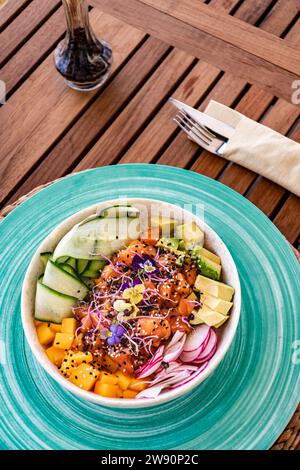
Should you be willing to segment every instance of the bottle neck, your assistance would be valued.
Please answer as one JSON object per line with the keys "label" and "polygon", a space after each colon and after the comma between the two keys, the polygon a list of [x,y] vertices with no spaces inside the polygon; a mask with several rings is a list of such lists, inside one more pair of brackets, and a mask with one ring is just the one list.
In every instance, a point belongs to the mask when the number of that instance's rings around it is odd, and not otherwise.
{"label": "bottle neck", "polygon": [[84,35],[87,41],[91,41],[95,39],[94,34],[91,28],[89,20],[88,5],[86,0],[62,0],[66,16],[67,26],[67,33],[70,39],[76,39],[76,33],[80,31],[80,36]]}

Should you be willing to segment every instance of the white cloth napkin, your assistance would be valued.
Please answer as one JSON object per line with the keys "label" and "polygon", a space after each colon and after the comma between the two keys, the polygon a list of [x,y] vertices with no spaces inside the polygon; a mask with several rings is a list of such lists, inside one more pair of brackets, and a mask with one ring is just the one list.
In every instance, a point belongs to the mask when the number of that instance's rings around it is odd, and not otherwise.
{"label": "white cloth napkin", "polygon": [[229,141],[223,155],[227,159],[241,165],[269,179],[280,185],[300,197],[300,145],[294,141],[269,128],[250,119],[238,112],[224,105],[211,100],[205,111],[205,113],[230,125],[237,130]]}

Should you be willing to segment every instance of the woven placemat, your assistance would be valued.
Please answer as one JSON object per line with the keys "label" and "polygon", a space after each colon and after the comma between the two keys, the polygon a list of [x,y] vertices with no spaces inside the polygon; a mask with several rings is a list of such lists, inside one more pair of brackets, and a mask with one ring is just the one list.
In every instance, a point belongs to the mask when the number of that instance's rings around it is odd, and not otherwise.
{"label": "woven placemat", "polygon": [[[300,402],[298,407],[289,423],[274,445],[271,448],[271,450],[300,450]],[[27,199],[41,190],[45,188],[60,179],[56,180],[37,187],[27,194],[21,197],[15,202],[4,207],[0,212],[0,221],[6,217],[9,213]],[[300,253],[291,245],[292,250],[293,250],[295,254],[300,264]]]}

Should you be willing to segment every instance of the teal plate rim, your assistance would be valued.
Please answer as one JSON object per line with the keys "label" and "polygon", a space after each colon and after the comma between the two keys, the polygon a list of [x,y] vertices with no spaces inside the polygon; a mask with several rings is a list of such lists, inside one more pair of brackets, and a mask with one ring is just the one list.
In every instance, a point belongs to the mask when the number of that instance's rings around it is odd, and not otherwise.
{"label": "teal plate rim", "polygon": [[[0,417],[0,448],[7,449],[263,449],[269,448],[284,429],[297,406],[300,397],[299,368],[295,346],[300,338],[298,314],[300,303],[299,266],[286,240],[268,218],[250,202],[234,191],[220,183],[193,172],[168,166],[141,164],[130,164],[98,168],[67,176],[33,195],[10,213],[0,224],[0,237],[2,241],[2,254],[0,262],[0,301],[2,306],[0,314]],[[158,199],[181,205],[187,203],[194,205],[200,202],[204,204],[206,222],[218,233],[228,246],[237,265],[241,279],[243,303],[240,324],[233,344],[222,362],[211,376],[190,393],[170,403],[140,410],[118,410],[84,402],[64,390],[44,372],[34,359],[23,335],[19,314],[21,285],[31,258],[40,243],[52,229],[68,216],[87,206],[101,201],[125,196]]]}

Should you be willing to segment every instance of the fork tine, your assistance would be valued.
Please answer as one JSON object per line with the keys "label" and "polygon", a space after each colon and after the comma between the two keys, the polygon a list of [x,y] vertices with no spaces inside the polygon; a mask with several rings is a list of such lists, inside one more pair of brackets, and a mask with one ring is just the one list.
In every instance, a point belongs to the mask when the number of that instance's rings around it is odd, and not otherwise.
{"label": "fork tine", "polygon": [[202,140],[206,145],[208,145],[212,143],[212,140],[208,137],[207,137],[205,133],[198,129],[192,124],[191,124],[184,118],[178,114],[177,113],[176,117],[184,126],[184,127],[188,129],[188,131],[193,133],[197,138]]}
{"label": "fork tine", "polygon": [[182,120],[179,121],[175,118],[173,118],[173,121],[189,136],[187,137],[192,137],[191,134],[193,134],[199,142],[204,149],[208,149],[209,145],[208,143],[201,138],[201,136],[200,136],[193,131],[193,129],[187,129],[185,125],[182,122]]}
{"label": "fork tine", "polygon": [[213,133],[206,127],[194,119],[184,111],[180,109],[179,113],[181,113],[184,117],[186,119],[195,127],[201,132],[209,139],[212,140],[217,136]]}

